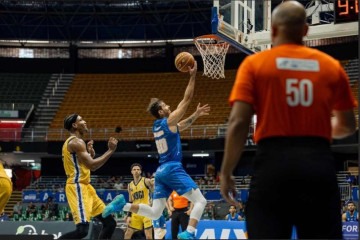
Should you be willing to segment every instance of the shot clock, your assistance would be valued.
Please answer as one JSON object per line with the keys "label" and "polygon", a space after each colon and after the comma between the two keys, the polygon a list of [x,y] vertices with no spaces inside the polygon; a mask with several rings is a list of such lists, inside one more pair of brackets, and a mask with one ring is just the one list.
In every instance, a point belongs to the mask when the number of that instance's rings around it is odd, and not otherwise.
{"label": "shot clock", "polygon": [[336,23],[341,23],[354,21],[358,21],[359,13],[359,0],[335,0],[334,2],[335,22]]}

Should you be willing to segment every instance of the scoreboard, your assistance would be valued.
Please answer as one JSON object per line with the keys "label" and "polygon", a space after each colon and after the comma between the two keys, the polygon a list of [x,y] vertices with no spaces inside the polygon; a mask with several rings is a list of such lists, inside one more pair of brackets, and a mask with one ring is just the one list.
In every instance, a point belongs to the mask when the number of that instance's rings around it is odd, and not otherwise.
{"label": "scoreboard", "polygon": [[343,23],[347,22],[358,21],[359,17],[359,0],[335,0],[334,3],[334,7],[335,23]]}

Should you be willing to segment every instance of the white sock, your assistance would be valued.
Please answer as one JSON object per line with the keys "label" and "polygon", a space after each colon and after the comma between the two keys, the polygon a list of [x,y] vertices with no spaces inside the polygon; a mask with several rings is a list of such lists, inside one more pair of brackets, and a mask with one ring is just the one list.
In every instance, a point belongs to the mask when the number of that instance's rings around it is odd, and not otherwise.
{"label": "white sock", "polygon": [[124,207],[123,206],[123,211],[129,211],[131,206],[131,204],[130,203],[126,203]]}
{"label": "white sock", "polygon": [[195,233],[195,229],[196,230],[193,226],[188,225],[186,230],[190,233]]}

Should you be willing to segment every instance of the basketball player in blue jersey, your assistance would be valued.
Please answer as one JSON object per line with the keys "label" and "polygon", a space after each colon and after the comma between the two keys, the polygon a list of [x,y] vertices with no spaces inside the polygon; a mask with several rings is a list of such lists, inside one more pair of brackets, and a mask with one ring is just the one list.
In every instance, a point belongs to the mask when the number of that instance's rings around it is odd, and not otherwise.
{"label": "basketball player in blue jersey", "polygon": [[354,202],[350,201],[348,201],[347,204],[347,210],[346,212],[342,214],[342,221],[345,222],[354,222],[359,220],[359,214],[357,210],[356,209]]}
{"label": "basketball player in blue jersey", "polygon": [[194,94],[195,82],[195,78],[197,70],[197,64],[196,61],[192,69],[189,67],[190,78],[182,100],[174,111],[172,112],[169,107],[164,101],[157,99],[151,99],[148,110],[156,119],[153,125],[153,131],[158,152],[160,156],[160,165],[156,171],[155,182],[154,198],[152,207],[144,204],[133,204],[125,203],[125,198],[121,195],[117,196],[106,208],[103,214],[104,218],[113,212],[122,211],[129,211],[154,219],[158,219],[161,215],[165,207],[167,198],[173,190],[185,197],[194,204],[187,229],[178,235],[178,239],[194,239],[196,227],[201,217],[207,202],[196,184],[192,179],[185,171],[182,165],[182,153],[180,137],[180,132],[186,129],[193,124],[196,119],[205,115],[209,115],[210,108],[207,104],[202,106],[198,104],[196,111],[188,118],[181,120],[190,104]]}
{"label": "basketball player in blue jersey", "polygon": [[101,214],[105,208],[104,202],[99,198],[90,182],[90,171],[94,171],[101,167],[109,159],[116,149],[118,141],[111,137],[108,142],[108,151],[94,160],[95,154],[92,140],[85,144],[83,137],[88,130],[85,120],[77,114],[71,114],[64,119],[64,128],[70,132],[70,136],[65,142],[62,149],[63,164],[67,178],[65,190],[68,203],[70,207],[76,227],[74,231],[65,234],[59,239],[82,239],[88,235],[90,219],[94,217],[101,221],[103,226],[98,239],[110,239],[116,227],[116,222],[112,216],[103,218]]}
{"label": "basketball player in blue jersey", "polygon": [[236,212],[236,206],[232,205],[230,205],[229,212],[230,213],[225,216],[225,220],[232,221],[240,221],[242,220],[241,216],[237,213]]}

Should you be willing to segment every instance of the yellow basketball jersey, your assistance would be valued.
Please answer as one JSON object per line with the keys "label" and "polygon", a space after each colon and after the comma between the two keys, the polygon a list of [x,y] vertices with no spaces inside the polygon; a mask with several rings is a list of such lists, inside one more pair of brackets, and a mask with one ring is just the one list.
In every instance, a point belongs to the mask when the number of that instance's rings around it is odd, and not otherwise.
{"label": "yellow basketball jersey", "polygon": [[0,163],[0,177],[3,178],[9,179],[11,182],[11,180],[8,175],[7,175],[3,166],[4,165]]}
{"label": "yellow basketball jersey", "polygon": [[134,183],[134,181],[131,181],[129,185],[129,194],[131,194],[133,201],[134,204],[141,204],[139,203],[146,204],[150,205],[150,195],[149,197],[150,192],[148,187],[146,186],[144,177],[143,176],[137,184]]}
{"label": "yellow basketball jersey", "polygon": [[83,163],[79,162],[78,158],[76,154],[77,153],[70,153],[68,150],[68,143],[75,138],[77,137],[74,136],[70,136],[65,142],[62,149],[62,158],[65,171],[65,172],[67,176],[67,184],[81,183],[85,184],[89,184],[90,182],[90,169],[87,168]]}

